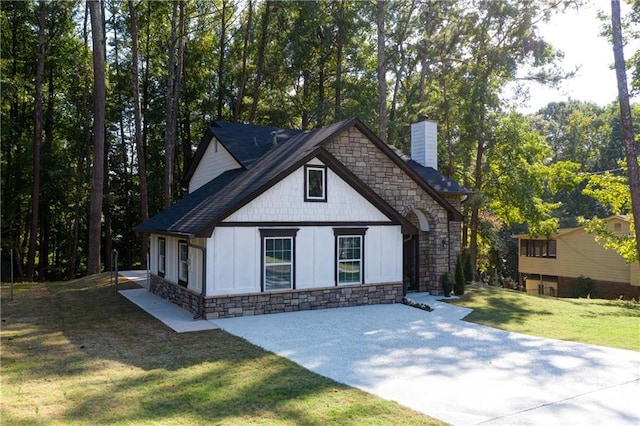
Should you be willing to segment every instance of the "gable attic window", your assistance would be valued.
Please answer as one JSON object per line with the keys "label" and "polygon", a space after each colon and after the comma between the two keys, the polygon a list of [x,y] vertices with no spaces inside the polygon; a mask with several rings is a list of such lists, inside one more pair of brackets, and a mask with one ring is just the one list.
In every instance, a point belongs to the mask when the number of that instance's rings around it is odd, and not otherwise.
{"label": "gable attic window", "polygon": [[162,237],[158,237],[158,274],[160,277],[164,277],[166,273],[166,239]]}
{"label": "gable attic window", "polygon": [[298,229],[260,229],[262,244],[262,258],[261,291],[271,291],[295,289],[295,239]]}
{"label": "gable attic window", "polygon": [[364,238],[367,228],[334,228],[335,242],[335,279],[336,285],[355,285],[364,283]]}
{"label": "gable attic window", "polygon": [[305,166],[305,202],[326,202],[327,200],[326,187],[327,179],[325,166],[312,166]]}

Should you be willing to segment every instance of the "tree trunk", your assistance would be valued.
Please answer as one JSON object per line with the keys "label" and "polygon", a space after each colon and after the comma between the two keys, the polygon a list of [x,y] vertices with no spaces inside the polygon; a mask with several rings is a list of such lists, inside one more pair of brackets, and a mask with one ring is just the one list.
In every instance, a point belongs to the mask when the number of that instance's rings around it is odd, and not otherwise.
{"label": "tree trunk", "polygon": [[38,53],[36,74],[35,91],[34,131],[33,142],[33,178],[31,204],[32,208],[27,265],[27,280],[33,281],[34,277],[35,267],[36,244],[38,235],[39,211],[40,201],[40,153],[42,141],[43,119],[43,96],[42,92],[44,75],[45,49],[46,2],[42,0],[39,4],[38,11]]}
{"label": "tree trunk", "polygon": [[265,9],[261,24],[261,31],[260,42],[258,52],[256,75],[256,79],[254,88],[252,105],[250,110],[249,123],[254,123],[256,116],[260,90],[265,59],[265,52],[268,35],[268,23],[269,19],[271,2],[267,0],[265,3]]}
{"label": "tree trunk", "polygon": [[174,3],[173,8],[169,46],[168,78],[167,85],[165,143],[165,167],[163,207],[168,207],[172,201],[177,131],[178,108],[184,53],[185,22],[184,5],[184,1],[178,3]]}
{"label": "tree trunk", "polygon": [[[138,164],[138,173],[140,189],[140,204],[141,220],[145,221],[149,218],[148,203],[148,191],[147,182],[146,159],[142,139],[142,118],[140,97],[139,66],[138,60],[139,50],[137,15],[133,0],[128,0],[130,16],[130,23],[132,38],[132,79],[133,95],[134,117],[134,135]],[[142,233],[141,257],[143,269],[147,269],[148,237],[148,233]]]}
{"label": "tree trunk", "polygon": [[224,101],[224,64],[226,44],[226,30],[227,22],[226,18],[227,6],[227,0],[222,0],[221,15],[221,23],[220,27],[221,31],[219,50],[218,67],[218,84],[217,115],[216,113],[217,120],[221,120]]}
{"label": "tree trunk", "polygon": [[336,39],[336,69],[335,84],[334,107],[334,121],[336,122],[341,119],[342,90],[342,78],[345,37],[345,13],[344,9],[345,5],[345,0],[341,0],[338,4],[338,9],[336,19],[337,32]]}
{"label": "tree trunk", "polygon": [[173,112],[175,91],[174,92],[176,68],[175,64],[176,58],[176,39],[178,12],[178,3],[173,1],[173,9],[171,23],[171,31],[168,46],[168,70],[166,96],[165,136],[164,146],[165,152],[164,177],[163,194],[163,207],[167,208],[171,203],[173,180],[173,171],[175,148],[175,110]]}
{"label": "tree trunk", "polygon": [[253,7],[253,0],[249,0],[247,8],[247,14],[248,12],[246,28],[243,39],[242,62],[241,74],[238,86],[238,95],[234,106],[233,117],[233,122],[239,122],[241,113],[244,94],[246,86],[247,76],[248,45],[252,27]]}
{"label": "tree trunk", "polygon": [[50,172],[53,168],[52,161],[54,118],[54,101],[55,97],[54,82],[54,68],[49,66],[48,73],[48,91],[47,106],[44,123],[44,143],[41,151],[41,180],[46,183],[41,192],[39,213],[40,217],[40,222],[38,275],[41,280],[47,280],[49,268],[49,259],[50,255],[49,250],[51,246],[51,195],[47,188],[46,182],[49,182],[51,178]]}
{"label": "tree trunk", "polygon": [[[79,249],[79,235],[81,216],[81,208],[84,180],[85,161],[88,156],[88,150],[91,143],[91,114],[89,113],[90,83],[89,78],[83,78],[83,99],[82,104],[83,108],[79,108],[77,114],[78,126],[82,128],[81,133],[85,139],[77,142],[77,155],[75,181],[75,205],[72,219],[73,223],[70,227],[72,242],[69,247],[69,264],[68,279],[72,279],[76,278],[77,272]],[[86,4],[84,15],[82,35],[84,42],[84,54],[88,55],[89,51],[88,42],[88,24],[89,6]]]}
{"label": "tree trunk", "polygon": [[377,67],[378,89],[379,136],[384,143],[387,139],[387,116],[386,95],[387,91],[386,76],[386,62],[385,39],[385,0],[377,0],[377,60],[378,62]]}
{"label": "tree trunk", "polygon": [[[633,214],[634,218],[636,245],[636,249],[640,255],[640,173],[638,169],[638,156],[636,150],[633,131],[626,74],[626,67],[623,50],[623,45],[620,12],[620,4],[619,0],[611,0],[612,16],[613,48],[617,81],[621,120],[621,124],[627,164]],[[640,257],[638,261],[640,264]]]}
{"label": "tree trunk", "polygon": [[93,145],[94,149],[92,172],[92,183],[90,203],[88,243],[88,251],[87,274],[91,275],[100,272],[101,229],[102,202],[104,183],[105,133],[105,106],[106,100],[105,77],[105,40],[101,4],[100,0],[88,0],[91,19],[93,53],[94,97]]}

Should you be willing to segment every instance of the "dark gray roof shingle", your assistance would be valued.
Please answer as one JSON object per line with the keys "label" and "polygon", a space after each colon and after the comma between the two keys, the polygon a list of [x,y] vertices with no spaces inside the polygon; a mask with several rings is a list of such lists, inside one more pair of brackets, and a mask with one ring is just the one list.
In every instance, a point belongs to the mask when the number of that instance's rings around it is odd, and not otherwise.
{"label": "dark gray roof shingle", "polygon": [[[237,148],[243,141],[238,137],[230,146],[236,145],[236,152],[245,160],[249,159],[247,168],[227,171],[215,179],[204,185],[138,226],[139,231],[172,233],[193,236],[208,236],[216,223],[233,213],[250,201],[258,194],[279,181],[306,159],[313,156],[321,143],[350,121],[348,120],[318,130],[307,132],[299,131],[266,150],[258,161],[250,160],[251,150]],[[251,138],[253,133],[246,133],[245,136]]]}
{"label": "dark gray roof shingle", "polygon": [[[138,226],[137,230],[142,231],[175,234],[196,237],[210,236],[213,229],[218,223],[245,205],[319,153],[322,144],[346,128],[355,125],[361,127],[380,147],[388,147],[380,141],[357,119],[350,119],[311,131],[290,130],[261,126],[255,126],[223,122],[215,123],[208,130],[194,158],[195,163],[199,162],[212,136],[216,137],[244,167],[228,171],[204,185]],[[459,215],[437,192],[464,194],[463,188],[434,170],[430,170],[404,158],[399,164],[405,163],[416,174],[427,183],[426,188],[449,210]],[[277,144],[273,145],[271,132],[276,132]],[[192,166],[186,176],[192,174],[195,166]],[[393,151],[388,154],[394,155]]]}

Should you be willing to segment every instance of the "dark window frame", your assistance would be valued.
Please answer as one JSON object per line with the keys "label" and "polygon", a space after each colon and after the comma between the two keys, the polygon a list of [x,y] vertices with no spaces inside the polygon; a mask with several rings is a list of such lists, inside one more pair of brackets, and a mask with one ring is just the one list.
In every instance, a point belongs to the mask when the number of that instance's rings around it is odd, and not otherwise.
{"label": "dark window frame", "polygon": [[[189,243],[185,240],[178,240],[178,269],[177,273],[178,279],[178,284],[187,287],[189,280],[189,273],[188,269],[189,267]],[[182,279],[181,275],[182,265],[183,262],[186,263],[186,279]],[[181,246],[186,246],[186,260],[183,261],[181,258],[182,251]]]}
{"label": "dark window frame", "polygon": [[[334,280],[335,286],[361,285],[365,284],[365,236],[368,228],[334,228]],[[339,271],[340,259],[340,238],[356,237],[360,238],[360,271],[359,282],[340,283]]]}
{"label": "dark window frame", "polygon": [[[304,165],[304,202],[327,202],[327,167],[323,165]],[[310,189],[309,184],[311,171],[322,171],[322,196],[311,196],[309,193]]]}
{"label": "dark window frame", "polygon": [[[261,240],[261,249],[260,253],[261,265],[260,290],[262,292],[296,290],[296,239],[299,229],[295,228],[289,229],[276,228],[274,229],[266,228],[264,229],[259,229]],[[265,259],[266,239],[286,239],[291,239],[291,286],[287,289],[266,289],[265,271],[266,265]]]}
{"label": "dark window frame", "polygon": [[[166,274],[166,238],[162,237],[158,237],[158,260],[157,271],[159,276],[164,278]],[[163,268],[161,269],[161,264]],[[162,251],[161,249],[162,246]]]}
{"label": "dark window frame", "polygon": [[553,259],[557,258],[557,240],[553,239],[520,239],[520,256],[525,257],[548,258]]}

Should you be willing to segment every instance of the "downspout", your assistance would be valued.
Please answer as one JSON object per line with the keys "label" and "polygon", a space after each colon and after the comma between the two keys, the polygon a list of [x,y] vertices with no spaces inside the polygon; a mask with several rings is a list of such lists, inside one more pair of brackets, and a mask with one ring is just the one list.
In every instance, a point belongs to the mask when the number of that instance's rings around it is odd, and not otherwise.
{"label": "downspout", "polygon": [[206,319],[206,315],[204,309],[204,300],[206,296],[206,267],[207,261],[206,252],[206,247],[197,245],[192,243],[189,239],[187,245],[188,246],[202,251],[202,275],[201,290],[198,301],[198,312],[194,315],[193,319]]}

